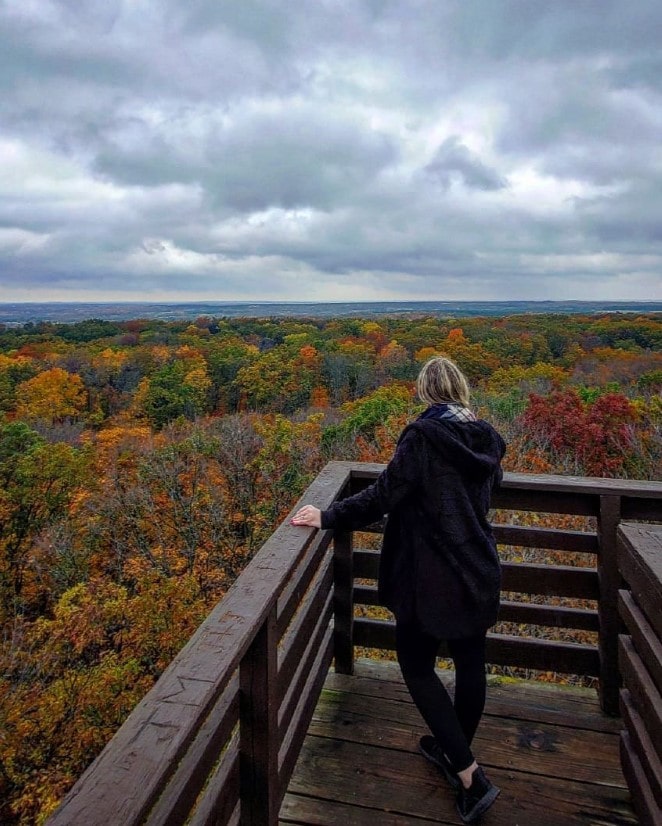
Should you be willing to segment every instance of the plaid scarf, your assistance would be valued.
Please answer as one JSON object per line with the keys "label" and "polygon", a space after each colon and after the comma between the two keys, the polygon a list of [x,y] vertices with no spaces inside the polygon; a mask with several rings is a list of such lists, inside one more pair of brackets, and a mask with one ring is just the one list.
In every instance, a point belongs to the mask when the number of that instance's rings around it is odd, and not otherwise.
{"label": "plaid scarf", "polygon": [[419,419],[437,418],[461,422],[471,422],[476,421],[476,417],[472,411],[460,404],[454,403],[439,403],[431,406],[419,416]]}

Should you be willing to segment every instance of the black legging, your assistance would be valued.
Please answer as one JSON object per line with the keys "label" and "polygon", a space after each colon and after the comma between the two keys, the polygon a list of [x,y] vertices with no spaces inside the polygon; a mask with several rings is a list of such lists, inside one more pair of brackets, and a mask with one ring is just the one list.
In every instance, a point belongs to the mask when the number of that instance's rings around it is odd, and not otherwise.
{"label": "black legging", "polygon": [[423,632],[415,626],[398,623],[396,627],[396,647],[398,660],[405,682],[415,704],[429,728],[456,771],[463,771],[475,761],[470,746],[484,709],[486,692],[485,657],[485,634],[462,639],[448,641],[449,651],[455,665],[455,697],[453,705],[448,693],[435,672],[435,663],[440,640]]}

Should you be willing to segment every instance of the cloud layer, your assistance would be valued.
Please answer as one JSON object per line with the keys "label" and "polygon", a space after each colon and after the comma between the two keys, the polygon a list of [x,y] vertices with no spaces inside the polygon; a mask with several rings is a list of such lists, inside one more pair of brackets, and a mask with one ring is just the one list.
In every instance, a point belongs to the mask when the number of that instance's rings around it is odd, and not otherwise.
{"label": "cloud layer", "polygon": [[0,300],[211,299],[265,300],[651,298],[661,295],[662,127],[662,54],[658,44],[662,7],[651,0],[626,5],[619,0],[547,1],[355,0],[140,0],[130,3],[117,0],[0,0]]}

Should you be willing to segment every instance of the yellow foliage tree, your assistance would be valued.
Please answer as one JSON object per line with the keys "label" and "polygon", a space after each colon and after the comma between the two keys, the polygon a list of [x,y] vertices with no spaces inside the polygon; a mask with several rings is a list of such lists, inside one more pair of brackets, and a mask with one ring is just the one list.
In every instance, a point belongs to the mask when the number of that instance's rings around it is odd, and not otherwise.
{"label": "yellow foliage tree", "polygon": [[128,359],[128,354],[124,351],[107,348],[96,356],[92,358],[92,365],[98,370],[102,370],[110,374],[119,371]]}
{"label": "yellow foliage tree", "polygon": [[538,385],[550,386],[566,384],[570,378],[567,371],[560,367],[546,363],[537,363],[530,367],[516,365],[509,367],[501,367],[494,371],[488,380],[488,388],[498,391],[522,387],[527,390],[538,389]]}
{"label": "yellow foliage tree", "polygon": [[87,394],[81,377],[76,374],[72,374],[61,368],[53,367],[20,384],[17,389],[17,413],[19,417],[30,419],[43,419],[53,422],[80,416],[87,406]]}
{"label": "yellow foliage tree", "polygon": [[190,387],[203,397],[207,392],[211,386],[211,382],[205,364],[195,367],[185,374],[184,384],[189,387]]}

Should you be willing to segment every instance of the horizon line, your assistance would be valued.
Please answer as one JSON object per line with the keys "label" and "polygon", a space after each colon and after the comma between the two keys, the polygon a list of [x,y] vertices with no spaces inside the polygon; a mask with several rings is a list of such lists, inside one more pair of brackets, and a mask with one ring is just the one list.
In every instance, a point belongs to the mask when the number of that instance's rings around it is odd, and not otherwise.
{"label": "horizon line", "polygon": [[285,299],[261,300],[239,299],[202,299],[166,300],[150,299],[122,300],[104,299],[79,301],[62,299],[34,301],[22,300],[0,300],[0,305],[42,305],[61,304],[94,305],[102,304],[119,305],[169,304],[173,305],[192,304],[215,304],[219,305],[234,304],[268,305],[277,304],[295,304],[300,305],[321,304],[376,304],[383,303],[416,304],[441,303],[446,304],[506,304],[543,304],[547,303],[560,304],[620,304],[624,303],[637,304],[662,304],[662,300],[650,299],[527,299],[452,299],[428,298],[424,299],[370,299],[348,300],[292,300]]}

